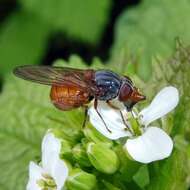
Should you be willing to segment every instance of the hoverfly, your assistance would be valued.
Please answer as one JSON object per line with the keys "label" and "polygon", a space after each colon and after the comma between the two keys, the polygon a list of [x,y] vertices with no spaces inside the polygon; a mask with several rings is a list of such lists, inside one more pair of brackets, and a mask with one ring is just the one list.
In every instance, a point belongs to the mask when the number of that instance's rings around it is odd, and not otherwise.
{"label": "hoverfly", "polygon": [[[129,77],[125,76],[120,76],[114,72],[109,70],[96,70],[88,69],[84,70],[72,68],[63,67],[43,66],[32,66],[29,65],[25,66],[20,66],[14,69],[13,73],[17,76],[26,80],[42,84],[51,86],[50,97],[53,104],[59,109],[65,111],[81,107],[85,107],[90,101],[94,99],[94,107],[96,111],[101,118],[105,125],[106,125],[97,108],[98,104],[98,100],[105,101],[112,107],[114,107],[110,101],[116,98],[123,103],[127,110],[127,111],[131,111],[133,106],[140,101],[145,100],[145,96],[139,93],[139,91],[134,85]],[[87,116],[87,108],[84,115]],[[83,124],[85,126],[86,119]]]}

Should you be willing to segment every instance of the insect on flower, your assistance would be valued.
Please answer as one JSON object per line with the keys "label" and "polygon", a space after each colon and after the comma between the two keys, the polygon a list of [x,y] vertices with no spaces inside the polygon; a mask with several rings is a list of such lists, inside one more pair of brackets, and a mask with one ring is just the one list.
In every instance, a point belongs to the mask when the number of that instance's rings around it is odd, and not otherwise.
{"label": "insect on flower", "polygon": [[[110,101],[116,98],[123,103],[127,110],[130,111],[134,105],[140,101],[145,99],[144,95],[140,94],[139,90],[135,87],[130,78],[126,76],[121,76],[109,70],[96,70],[88,69],[84,70],[72,68],[62,67],[40,66],[21,66],[14,69],[14,74],[19,77],[30,81],[46,85],[50,85],[51,87],[50,97],[53,104],[59,109],[65,111],[80,107],[85,107],[85,119],[83,125],[84,126],[86,121],[87,109],[87,105],[90,101],[94,99],[94,107],[99,116],[102,120],[106,127],[106,124],[97,109],[98,104],[98,100],[106,101],[109,106],[113,108],[117,109]],[[110,130],[107,128],[108,132]],[[122,112],[121,114],[123,119]]]}

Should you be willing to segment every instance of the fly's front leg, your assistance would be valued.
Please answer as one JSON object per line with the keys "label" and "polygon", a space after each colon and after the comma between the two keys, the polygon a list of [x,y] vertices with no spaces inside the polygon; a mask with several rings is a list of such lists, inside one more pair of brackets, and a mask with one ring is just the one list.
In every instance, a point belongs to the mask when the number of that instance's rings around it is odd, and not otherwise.
{"label": "fly's front leg", "polygon": [[96,98],[94,101],[94,108],[101,119],[105,126],[107,130],[111,133],[113,133],[111,131],[107,126],[103,118],[99,112],[97,108],[98,104],[98,100]]}
{"label": "fly's front leg", "polygon": [[122,111],[120,110],[121,109],[111,103],[108,99],[106,102],[111,108],[112,108],[116,110],[119,110],[121,117],[123,122],[126,127],[125,129],[130,131],[131,133],[131,130],[127,123],[126,122],[123,115]]}
{"label": "fly's front leg", "polygon": [[128,130],[133,134],[133,132],[126,122],[122,112],[120,110],[120,113],[122,120],[126,127],[125,129]]}

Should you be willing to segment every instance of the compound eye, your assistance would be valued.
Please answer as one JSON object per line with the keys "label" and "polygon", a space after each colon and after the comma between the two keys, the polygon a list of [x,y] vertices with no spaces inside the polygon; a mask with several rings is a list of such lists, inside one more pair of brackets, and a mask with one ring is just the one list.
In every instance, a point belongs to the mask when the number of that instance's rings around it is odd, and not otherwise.
{"label": "compound eye", "polygon": [[118,97],[120,101],[124,102],[128,100],[130,97],[133,91],[132,87],[130,87],[132,86],[126,83],[125,83],[123,84],[122,85],[120,89],[119,96],[120,97]]}

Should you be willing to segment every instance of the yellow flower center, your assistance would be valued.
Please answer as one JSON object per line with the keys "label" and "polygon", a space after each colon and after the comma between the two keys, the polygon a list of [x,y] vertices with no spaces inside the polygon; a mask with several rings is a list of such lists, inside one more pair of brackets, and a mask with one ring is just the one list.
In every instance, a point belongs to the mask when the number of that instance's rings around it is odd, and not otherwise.
{"label": "yellow flower center", "polygon": [[57,186],[54,180],[50,175],[46,174],[42,174],[43,179],[38,180],[37,183],[42,190],[56,190],[57,188]]}

